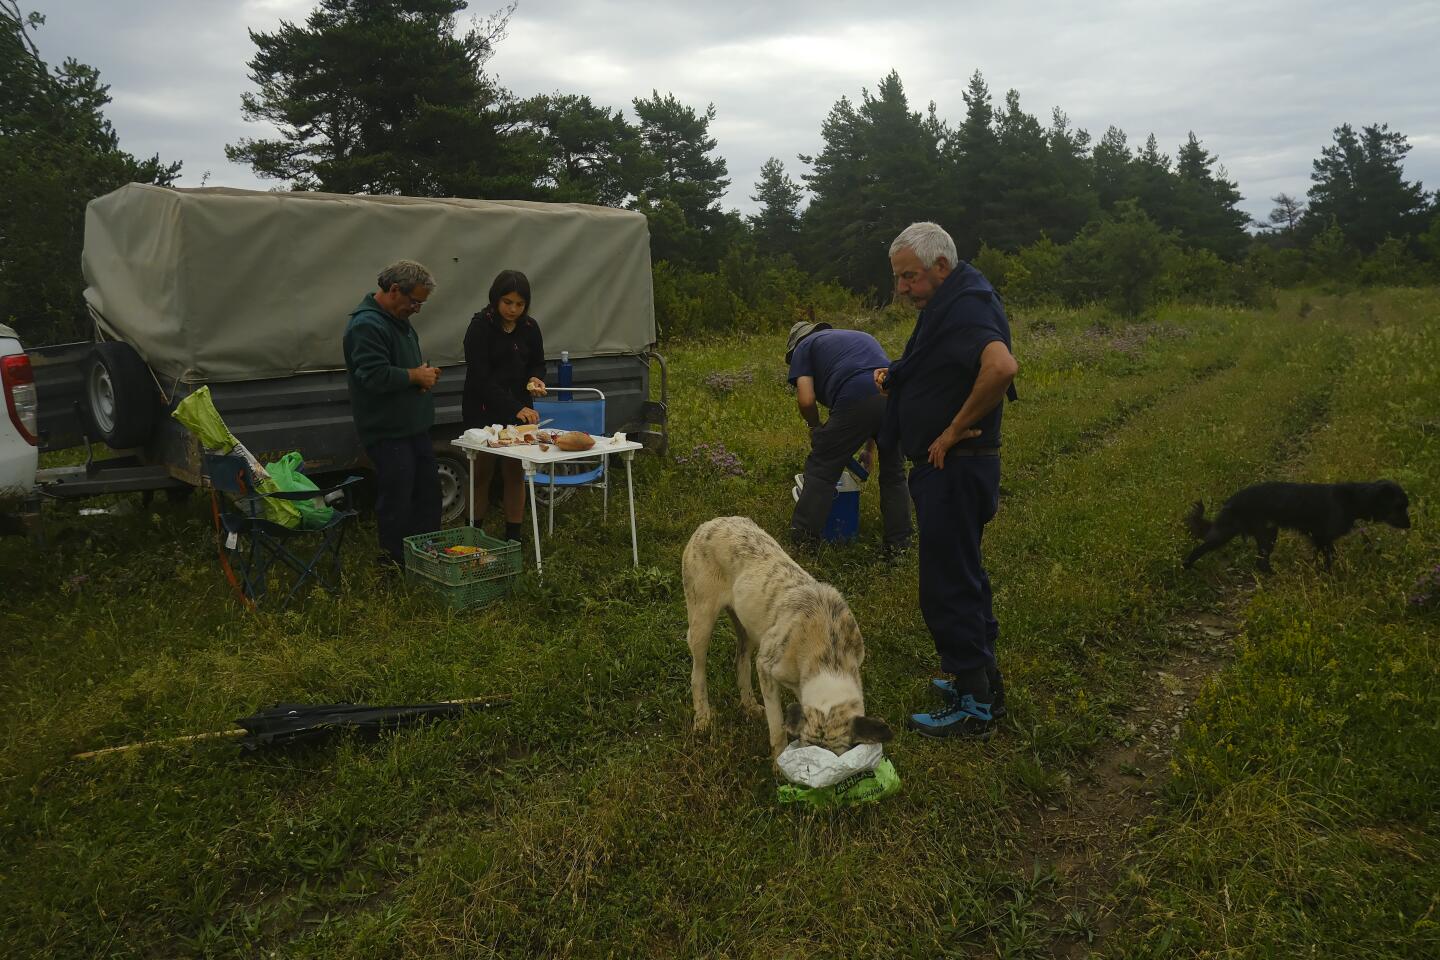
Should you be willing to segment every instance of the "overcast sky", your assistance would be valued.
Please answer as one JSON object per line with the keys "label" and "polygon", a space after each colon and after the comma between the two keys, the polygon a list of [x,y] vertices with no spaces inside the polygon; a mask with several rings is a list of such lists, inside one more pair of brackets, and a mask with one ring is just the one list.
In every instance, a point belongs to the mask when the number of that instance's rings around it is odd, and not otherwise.
{"label": "overcast sky", "polygon": [[[1138,147],[1152,131],[1171,156],[1192,130],[1239,184],[1245,211],[1263,220],[1279,191],[1304,199],[1311,167],[1339,124],[1387,123],[1410,139],[1405,175],[1433,192],[1440,182],[1440,2],[1325,0],[1090,0],[1013,0],[1009,3],[871,2],[643,2],[639,0],[521,0],[488,71],[518,97],[557,91],[589,95],[598,104],[623,108],[633,122],[632,98],[666,91],[700,111],[713,102],[718,113],[711,129],[733,180],[723,203],[749,213],[760,165],[778,156],[796,181],[805,170],[795,155],[819,150],[822,119],[842,95],[855,99],[897,69],[915,111],[934,101],[941,117],[956,123],[965,115],[963,92],[973,71],[981,70],[998,106],[1009,88],[1019,91],[1022,107],[1046,123],[1056,105],[1097,141],[1109,124],[1120,127]],[[98,68],[115,101],[107,109],[125,150],[184,162],[181,186],[218,185],[267,189],[275,185],[224,159],[223,144],[267,132],[240,119],[240,94],[250,88],[246,63],[255,51],[246,30],[272,31],[283,18],[301,25],[315,4],[311,0],[20,0],[48,18],[35,36],[42,55],[52,65],[70,56]],[[468,13],[489,15],[499,0],[479,0]]]}

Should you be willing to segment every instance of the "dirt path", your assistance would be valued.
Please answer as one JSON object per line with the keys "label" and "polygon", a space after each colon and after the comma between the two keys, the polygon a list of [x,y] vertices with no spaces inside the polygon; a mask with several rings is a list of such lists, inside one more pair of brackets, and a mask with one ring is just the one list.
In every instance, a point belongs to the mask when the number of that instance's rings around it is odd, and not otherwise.
{"label": "dirt path", "polygon": [[1046,896],[1035,905],[1048,913],[1051,957],[1080,958],[1101,946],[1107,933],[1115,927],[1117,906],[1112,895],[1122,879],[1127,859],[1135,848],[1133,833],[1155,809],[1159,792],[1167,777],[1174,742],[1200,688],[1231,658],[1243,595],[1232,595],[1212,611],[1191,615],[1169,625],[1173,640],[1169,655],[1145,671],[1154,683],[1126,717],[1119,740],[1097,754],[1066,797],[1037,810],[1023,823],[1021,835],[1031,839],[1019,862],[1028,876],[1054,871]]}

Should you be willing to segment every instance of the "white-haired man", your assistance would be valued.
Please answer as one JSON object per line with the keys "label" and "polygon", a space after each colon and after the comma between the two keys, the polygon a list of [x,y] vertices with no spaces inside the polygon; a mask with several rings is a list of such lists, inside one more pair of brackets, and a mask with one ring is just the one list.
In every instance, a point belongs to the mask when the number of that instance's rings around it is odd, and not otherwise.
{"label": "white-haired man", "polygon": [[395,570],[404,566],[403,538],[440,529],[441,499],[439,477],[429,431],[434,423],[434,403],[430,393],[441,371],[425,362],[411,318],[420,311],[435,287],[434,278],[422,264],[402,259],[382,270],[377,279],[378,291],[367,294],[350,315],[343,340],[353,418],[360,439],[374,467],[377,487],[376,514],[382,569]]}
{"label": "white-haired man", "polygon": [[909,726],[926,736],[988,739],[1004,706],[1003,682],[994,653],[999,624],[993,614],[991,585],[980,555],[983,529],[998,509],[1000,430],[1004,398],[1014,396],[1012,381],[1019,367],[1012,353],[1010,328],[1001,300],[988,280],[972,266],[959,260],[952,238],[934,222],[909,225],[891,244],[890,257],[897,292],[921,309],[901,358],[873,372],[876,384],[887,394],[886,422],[882,434],[913,462],[908,481],[916,512],[919,540],[919,600],[946,676],[933,682],[945,701],[939,710],[910,716]]}

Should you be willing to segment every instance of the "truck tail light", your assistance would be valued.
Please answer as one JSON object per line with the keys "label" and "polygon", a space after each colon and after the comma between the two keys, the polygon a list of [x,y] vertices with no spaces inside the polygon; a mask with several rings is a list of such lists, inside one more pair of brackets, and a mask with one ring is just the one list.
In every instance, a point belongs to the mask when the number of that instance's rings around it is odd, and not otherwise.
{"label": "truck tail light", "polygon": [[23,439],[33,446],[37,444],[38,401],[33,371],[29,357],[23,354],[0,357],[0,390],[3,394],[8,415]]}

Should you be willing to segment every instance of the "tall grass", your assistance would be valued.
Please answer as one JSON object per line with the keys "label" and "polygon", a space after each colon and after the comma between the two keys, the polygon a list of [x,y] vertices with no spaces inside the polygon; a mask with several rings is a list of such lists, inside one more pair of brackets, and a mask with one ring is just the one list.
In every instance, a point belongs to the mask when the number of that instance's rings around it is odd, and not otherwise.
{"label": "tall grass", "polygon": [[[783,332],[671,349],[674,461],[636,461],[643,567],[632,571],[623,516],[602,524],[598,502],[576,498],[561,508],[543,582],[527,574],[516,597],[476,615],[449,615],[421,594],[377,584],[354,549],[344,597],[317,595],[287,614],[245,615],[229,600],[212,558],[206,505],[93,518],[55,511],[47,555],[15,540],[0,545],[7,600],[0,682],[1,867],[11,894],[0,900],[0,937],[16,955],[551,956],[1039,956],[1079,935],[1054,917],[1055,891],[1027,855],[1039,842],[1021,826],[1036,807],[1066,805],[1089,761],[1116,738],[1126,707],[1147,694],[1143,667],[1166,655],[1168,619],[1230,591],[1249,558],[1227,551],[1197,576],[1179,571],[1184,505],[1269,475],[1324,477],[1354,465],[1392,473],[1435,444],[1425,400],[1389,395],[1414,415],[1386,418],[1361,383],[1407,370],[1419,392],[1429,295],[1322,302],[1303,316],[1288,299],[1275,311],[1181,310],[1147,326],[1113,328],[1086,311],[1025,314],[1015,321],[1022,401],[1006,412],[1005,501],[986,538],[1015,720],[986,747],[899,738],[889,749],[906,785],[883,805],[818,816],[777,806],[762,726],[737,710],[722,626],[712,679],[718,714],[713,736],[692,736],[678,558],[690,530],[709,516],[740,513],[779,533],[788,523],[790,478],[804,460],[804,431],[784,382]],[[67,760],[75,750],[217,728],[274,700],[420,701],[508,693],[510,706],[371,742],[346,738],[312,749],[242,756],[226,745],[144,751],[84,764]],[[867,706],[893,722],[923,706],[935,656],[915,603],[915,566],[880,563],[876,496],[864,493],[859,544],[825,551],[809,565],[850,599],[867,637]],[[1150,879],[1128,921],[1136,950],[1154,947],[1168,910],[1204,923],[1214,905],[1196,893],[1213,873],[1186,834],[1201,814],[1216,822],[1208,770],[1213,749],[1181,764],[1154,847],[1134,873]],[[1421,523],[1409,538],[1379,530],[1368,549],[1391,573],[1370,595],[1398,587],[1433,547]],[[1386,833],[1423,854],[1428,808],[1415,788],[1409,803],[1387,808]],[[1328,585],[1282,542],[1275,581]],[[1402,926],[1383,920],[1415,897],[1377,894],[1372,929],[1403,943]],[[860,319],[895,354],[909,331],[905,319],[881,315]],[[1300,796],[1272,813],[1302,833],[1316,805]],[[1311,597],[1275,589],[1276,615],[1297,616]],[[1419,684],[1424,642],[1391,653]],[[1352,463],[1350,438],[1369,431],[1370,463]],[[1261,743],[1272,734],[1236,709],[1232,721]],[[1410,753],[1395,757],[1396,777],[1427,775]],[[1296,748],[1317,765],[1330,745],[1310,738]],[[1233,670],[1261,670],[1247,652]]]}

